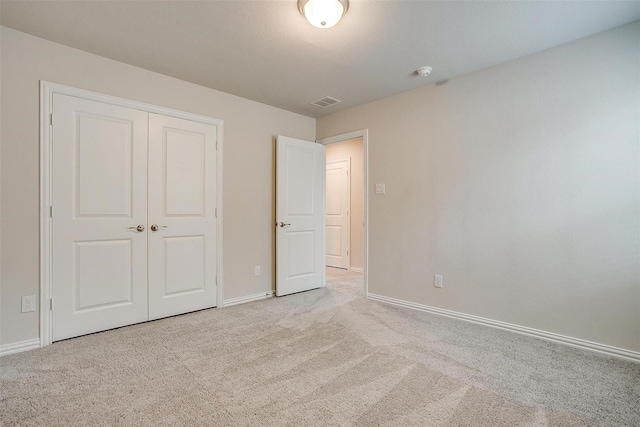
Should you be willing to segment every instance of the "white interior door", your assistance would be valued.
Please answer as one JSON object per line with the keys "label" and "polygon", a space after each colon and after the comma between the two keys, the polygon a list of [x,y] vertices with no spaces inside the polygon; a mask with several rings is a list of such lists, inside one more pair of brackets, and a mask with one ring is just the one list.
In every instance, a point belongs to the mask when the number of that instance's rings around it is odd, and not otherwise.
{"label": "white interior door", "polygon": [[216,199],[217,130],[215,126],[64,95],[53,94],[52,159],[52,297],[52,337],[54,341],[217,305],[217,238]]}
{"label": "white interior door", "polygon": [[150,139],[149,154],[149,197],[148,201],[149,237],[149,318],[153,319],[217,306],[216,263],[216,126],[159,115],[149,114]]}
{"label": "white interior door", "polygon": [[147,202],[147,113],[67,96],[55,94],[53,98],[52,191],[52,249],[53,341],[147,320],[147,232],[146,228]]}
{"label": "white interior door", "polygon": [[326,167],[326,266],[348,269],[350,265],[349,255],[350,241],[350,220],[349,216],[350,202],[350,159],[339,160],[327,162]]}
{"label": "white interior door", "polygon": [[324,262],[325,178],[325,148],[320,144],[282,136],[278,136],[276,151],[276,294],[280,296],[317,288],[324,286],[325,275]]}

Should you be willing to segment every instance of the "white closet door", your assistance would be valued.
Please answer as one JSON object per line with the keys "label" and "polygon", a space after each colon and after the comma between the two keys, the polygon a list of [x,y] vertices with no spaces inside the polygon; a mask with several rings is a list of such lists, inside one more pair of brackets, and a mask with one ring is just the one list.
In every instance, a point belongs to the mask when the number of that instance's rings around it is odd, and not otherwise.
{"label": "white closet door", "polygon": [[52,223],[52,251],[53,341],[147,320],[147,232],[146,227],[148,114],[141,111],[55,94],[53,98],[52,189],[53,218]]}
{"label": "white closet door", "polygon": [[216,130],[215,126],[150,113],[148,212],[149,236],[149,318],[153,319],[216,306],[216,220],[215,216],[216,198]]}

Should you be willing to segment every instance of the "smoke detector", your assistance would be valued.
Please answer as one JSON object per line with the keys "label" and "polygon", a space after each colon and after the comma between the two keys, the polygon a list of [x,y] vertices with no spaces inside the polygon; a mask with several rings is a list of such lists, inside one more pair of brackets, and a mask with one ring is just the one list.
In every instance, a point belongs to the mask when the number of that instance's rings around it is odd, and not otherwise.
{"label": "smoke detector", "polygon": [[417,74],[422,77],[426,77],[429,76],[432,71],[432,67],[426,66],[425,66],[418,68],[416,71]]}

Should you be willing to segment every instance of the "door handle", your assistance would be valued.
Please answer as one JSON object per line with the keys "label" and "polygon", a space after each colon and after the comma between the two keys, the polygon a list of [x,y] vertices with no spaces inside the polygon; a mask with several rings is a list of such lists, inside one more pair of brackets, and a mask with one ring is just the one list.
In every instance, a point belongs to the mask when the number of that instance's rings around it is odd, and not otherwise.
{"label": "door handle", "polygon": [[153,231],[155,232],[161,229],[165,229],[168,227],[166,226],[159,226],[156,224],[152,224],[150,227],[151,231]]}
{"label": "door handle", "polygon": [[133,230],[135,230],[139,232],[143,232],[145,228],[144,225],[140,224],[140,225],[132,227],[128,227],[128,229]]}
{"label": "door handle", "polygon": [[280,227],[283,228],[291,225],[292,224],[285,223],[281,221],[281,222],[278,223],[280,224],[276,224]]}

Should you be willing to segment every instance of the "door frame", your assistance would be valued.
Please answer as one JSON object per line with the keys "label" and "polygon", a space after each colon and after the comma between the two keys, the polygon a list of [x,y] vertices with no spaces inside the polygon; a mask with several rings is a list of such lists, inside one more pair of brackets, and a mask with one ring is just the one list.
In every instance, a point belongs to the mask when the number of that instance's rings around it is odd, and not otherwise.
{"label": "door frame", "polygon": [[[318,139],[316,142],[326,146],[330,144],[342,142],[361,137],[363,142],[364,178],[363,184],[364,190],[363,198],[364,210],[363,214],[364,224],[363,261],[363,288],[365,298],[369,298],[368,287],[368,255],[369,251],[368,242],[368,234],[369,222],[368,218],[369,198],[369,175],[368,171],[369,167],[368,142],[368,129],[362,129],[330,137]],[[325,210],[325,218],[326,216],[326,208]]]}
{"label": "door frame", "polygon": [[[346,228],[347,232],[347,255],[346,255],[348,267],[347,268],[349,271],[351,268],[351,238],[350,234],[351,228],[351,214],[348,213],[351,212],[351,183],[350,185],[351,177],[351,157],[341,159],[329,161],[324,160],[326,165],[336,163],[347,162],[348,166],[347,194],[347,224]],[[325,192],[329,191],[326,184],[326,170],[325,172]],[[325,218],[327,214],[326,211],[326,193],[325,196]],[[325,243],[326,241],[326,217],[325,219]],[[325,265],[326,263],[326,253],[325,254]]]}
{"label": "door frame", "polygon": [[52,343],[52,312],[51,308],[52,288],[51,277],[52,273],[51,200],[52,167],[51,162],[51,152],[52,134],[51,125],[53,109],[52,100],[55,93],[143,111],[212,125],[216,126],[217,155],[216,164],[216,199],[217,215],[216,219],[217,237],[216,247],[217,265],[216,279],[217,285],[217,307],[222,307],[224,300],[223,271],[222,272],[223,248],[223,193],[223,139],[224,121],[219,119],[190,113],[103,94],[41,80],[40,85],[40,267],[40,292],[39,305],[40,323],[39,327],[40,339],[40,348]]}

